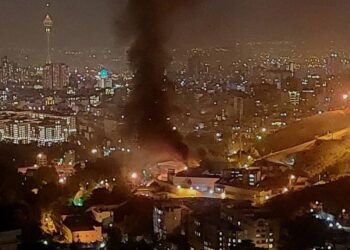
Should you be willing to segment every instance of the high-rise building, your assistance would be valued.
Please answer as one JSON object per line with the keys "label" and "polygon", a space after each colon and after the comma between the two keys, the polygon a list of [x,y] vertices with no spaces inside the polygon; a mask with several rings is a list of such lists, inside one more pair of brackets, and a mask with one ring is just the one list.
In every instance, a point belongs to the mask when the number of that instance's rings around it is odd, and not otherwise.
{"label": "high-rise building", "polygon": [[289,101],[292,105],[299,105],[300,101],[300,92],[296,91],[288,91]]}
{"label": "high-rise building", "polygon": [[4,129],[4,135],[1,137],[5,140],[11,141],[15,144],[30,144],[33,136],[33,128],[31,125],[31,123],[25,120],[13,120],[15,121],[7,122]]}
{"label": "high-rise building", "polygon": [[45,31],[47,38],[47,54],[46,63],[51,63],[51,54],[50,39],[53,23],[53,22],[49,14],[47,14],[44,19],[43,23],[45,30]]}
{"label": "high-rise building", "polygon": [[95,87],[102,89],[107,88],[112,88],[113,84],[112,85],[112,80],[107,69],[103,68],[102,68],[96,77],[97,83]]}
{"label": "high-rise building", "polygon": [[334,52],[330,54],[330,55],[326,60],[326,73],[329,75],[336,75],[340,73],[344,68],[340,57],[337,53]]}
{"label": "high-rise building", "polygon": [[175,233],[178,231],[180,231],[183,220],[183,210],[184,210],[180,205],[169,203],[162,203],[154,207],[153,214],[153,230],[159,239],[165,239],[167,235],[170,235]]}
{"label": "high-rise building", "polygon": [[237,96],[233,97],[233,113],[234,117],[241,118],[243,114],[244,105],[244,101],[242,97],[235,97]]}
{"label": "high-rise building", "polygon": [[6,56],[1,59],[1,66],[0,77],[1,83],[7,84],[6,83],[9,81],[19,80],[19,78],[14,75],[17,73],[18,69],[17,65],[9,61],[7,56]]}
{"label": "high-rise building", "polygon": [[61,124],[59,120],[54,122],[48,123],[48,122],[41,124],[43,125],[38,126],[38,144],[41,145],[49,145],[49,146],[55,143],[62,143],[68,141],[68,133],[64,132]]}
{"label": "high-rise building", "polygon": [[36,143],[40,146],[50,146],[57,143],[67,142],[70,136],[76,134],[76,118],[72,116],[56,116],[42,113],[22,112],[5,111],[0,113],[0,140],[15,144],[25,144]]}
{"label": "high-rise building", "polygon": [[188,74],[194,78],[197,79],[199,78],[201,71],[201,59],[199,55],[197,54],[195,54],[189,58],[188,61]]}
{"label": "high-rise building", "polygon": [[43,87],[46,89],[61,90],[65,88],[69,83],[69,69],[67,65],[62,63],[49,63],[51,64],[46,64],[43,71]]}

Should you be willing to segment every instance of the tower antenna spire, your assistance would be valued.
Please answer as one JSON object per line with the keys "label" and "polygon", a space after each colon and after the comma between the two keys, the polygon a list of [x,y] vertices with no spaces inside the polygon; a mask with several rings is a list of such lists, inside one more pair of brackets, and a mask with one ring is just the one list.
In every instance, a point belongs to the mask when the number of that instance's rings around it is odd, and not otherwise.
{"label": "tower antenna spire", "polygon": [[46,63],[49,64],[51,63],[51,51],[50,38],[53,25],[53,22],[51,17],[49,13],[50,2],[48,2],[46,3],[47,13],[44,19],[43,23],[45,30],[45,31],[47,38],[47,52]]}

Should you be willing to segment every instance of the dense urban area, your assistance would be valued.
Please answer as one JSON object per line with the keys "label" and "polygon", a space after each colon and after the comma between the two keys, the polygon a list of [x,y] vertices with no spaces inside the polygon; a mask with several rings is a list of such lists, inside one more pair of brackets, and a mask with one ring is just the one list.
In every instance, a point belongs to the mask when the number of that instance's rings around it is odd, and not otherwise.
{"label": "dense urban area", "polygon": [[[47,43],[44,49],[29,49],[12,47],[0,48],[0,249],[123,249],[188,250],[277,249],[295,250],[310,249],[350,249],[350,52],[330,41],[322,52],[305,49],[305,43],[285,40],[267,41],[236,41],[224,46],[180,48],[175,47],[163,48],[163,37],[156,39],[162,29],[156,25],[164,16],[152,12],[153,5],[162,1],[151,0],[148,8],[134,11],[143,15],[134,17],[138,24],[134,44],[124,48],[86,48],[67,49],[52,46],[55,18],[48,2],[44,8],[47,14],[42,18],[42,39]],[[137,1],[130,0],[132,9]],[[152,40],[152,46],[144,45]],[[152,25],[155,31],[147,30]]]}

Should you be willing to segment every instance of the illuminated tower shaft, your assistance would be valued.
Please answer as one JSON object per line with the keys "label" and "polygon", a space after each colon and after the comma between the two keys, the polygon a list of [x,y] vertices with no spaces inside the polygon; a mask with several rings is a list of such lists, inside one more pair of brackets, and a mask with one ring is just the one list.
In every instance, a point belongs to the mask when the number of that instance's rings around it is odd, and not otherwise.
{"label": "illuminated tower shaft", "polygon": [[43,22],[45,30],[47,37],[47,54],[46,63],[49,64],[51,63],[51,55],[50,38],[51,32],[52,30],[53,22],[49,14],[47,14]]}

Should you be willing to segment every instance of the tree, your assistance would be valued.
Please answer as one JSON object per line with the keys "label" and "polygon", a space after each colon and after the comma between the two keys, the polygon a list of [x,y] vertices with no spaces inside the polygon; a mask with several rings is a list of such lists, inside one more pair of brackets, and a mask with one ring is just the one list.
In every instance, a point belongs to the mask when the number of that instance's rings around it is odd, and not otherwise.
{"label": "tree", "polygon": [[58,175],[55,168],[45,167],[41,167],[36,171],[34,173],[33,178],[35,182],[38,185],[46,184],[51,183],[57,183],[58,181]]}
{"label": "tree", "polygon": [[315,246],[319,246],[324,245],[326,241],[330,238],[330,232],[327,225],[323,221],[316,219],[309,215],[297,217],[293,220],[288,221],[285,226],[287,233],[282,240],[283,249],[307,249]]}

